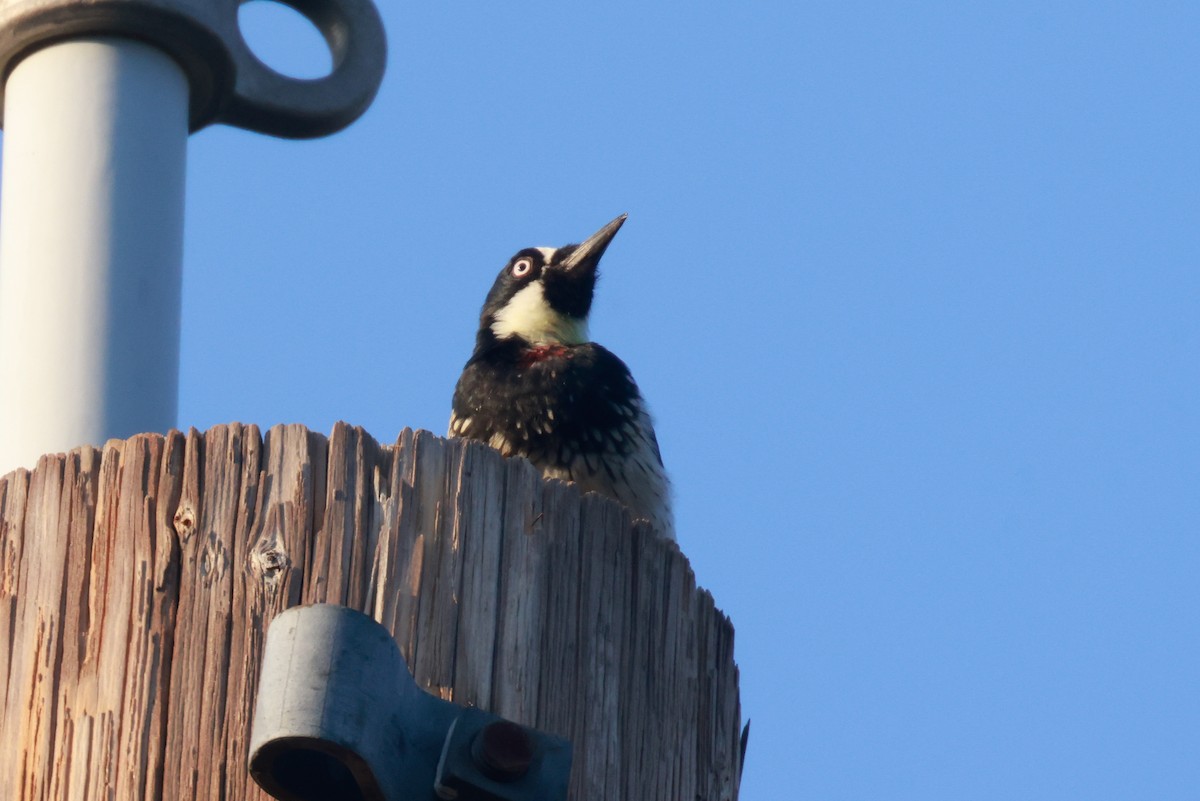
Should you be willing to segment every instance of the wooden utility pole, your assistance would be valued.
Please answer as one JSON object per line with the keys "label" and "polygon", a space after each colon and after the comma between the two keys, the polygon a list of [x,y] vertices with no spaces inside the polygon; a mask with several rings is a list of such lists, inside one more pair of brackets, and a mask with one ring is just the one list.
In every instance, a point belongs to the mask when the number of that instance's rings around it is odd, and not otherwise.
{"label": "wooden utility pole", "polygon": [[678,548],[632,523],[622,507],[559,482],[543,482],[527,461],[504,459],[488,447],[405,430],[393,446],[381,446],[361,429],[338,423],[328,439],[299,426],[276,426],[263,438],[256,427],[233,424],[199,432],[139,436],[41,459],[33,472],[18,470],[0,479],[0,791],[19,801],[72,799],[248,801],[267,798],[246,774],[247,745],[266,625],[278,612],[300,603],[330,602],[359,609],[389,627],[421,688],[567,738],[575,745],[570,797],[576,801],[731,801],[738,795],[740,715],[732,627],[702,589]]}

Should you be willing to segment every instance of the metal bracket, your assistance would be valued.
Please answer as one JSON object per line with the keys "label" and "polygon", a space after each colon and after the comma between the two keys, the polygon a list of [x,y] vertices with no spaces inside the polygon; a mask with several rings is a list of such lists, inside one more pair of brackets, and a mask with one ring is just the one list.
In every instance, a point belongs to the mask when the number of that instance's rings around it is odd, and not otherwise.
{"label": "metal bracket", "polygon": [[190,126],[193,131],[215,122],[288,138],[320,137],[339,130],[357,119],[371,103],[380,85],[386,65],[386,39],[379,13],[371,0],[276,0],[306,16],[321,32],[330,48],[334,67],[330,75],[316,80],[300,80],[279,74],[261,62],[248,48],[238,25],[238,7],[248,0],[0,0],[0,122],[2,126],[3,83],[17,63],[32,51],[67,39],[110,36],[133,38],[159,47],[175,58],[188,76],[190,88]]}
{"label": "metal bracket", "polygon": [[524,727],[476,708],[464,708],[421,691],[417,686],[388,630],[367,616],[342,606],[319,604],[288,609],[273,620],[268,630],[250,744],[249,771],[266,792],[283,801],[424,801],[433,797],[463,801],[565,801],[570,771],[572,746],[565,739]]}

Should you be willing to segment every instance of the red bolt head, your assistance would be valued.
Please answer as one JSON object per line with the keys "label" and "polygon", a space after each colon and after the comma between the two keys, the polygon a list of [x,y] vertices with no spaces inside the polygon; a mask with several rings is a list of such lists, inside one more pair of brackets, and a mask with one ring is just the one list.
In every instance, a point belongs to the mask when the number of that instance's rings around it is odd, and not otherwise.
{"label": "red bolt head", "polygon": [[472,746],[472,755],[477,766],[490,777],[498,781],[513,781],[522,777],[529,769],[533,760],[533,743],[527,731],[519,725],[508,721],[496,721],[487,725],[477,736]]}

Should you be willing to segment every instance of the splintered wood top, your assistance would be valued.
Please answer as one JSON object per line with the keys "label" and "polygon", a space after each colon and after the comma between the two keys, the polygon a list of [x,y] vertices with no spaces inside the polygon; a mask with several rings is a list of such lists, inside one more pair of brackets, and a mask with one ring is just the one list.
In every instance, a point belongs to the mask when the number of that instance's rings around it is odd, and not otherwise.
{"label": "splintered wood top", "polygon": [[43,458],[32,473],[20,469],[0,481],[0,793],[15,800],[266,799],[246,772],[248,737],[266,625],[283,609],[300,603],[335,602],[369,613],[392,631],[419,685],[431,693],[567,737],[574,743],[571,799],[626,801],[722,801],[737,798],[740,716],[731,624],[696,581],[678,546],[633,523],[619,504],[540,477],[525,460],[507,460],[488,447],[405,429],[393,446],[382,446],[359,428],[338,424],[328,438],[299,426],[276,426],[263,437],[255,426],[232,424],[187,434],[147,435]]}

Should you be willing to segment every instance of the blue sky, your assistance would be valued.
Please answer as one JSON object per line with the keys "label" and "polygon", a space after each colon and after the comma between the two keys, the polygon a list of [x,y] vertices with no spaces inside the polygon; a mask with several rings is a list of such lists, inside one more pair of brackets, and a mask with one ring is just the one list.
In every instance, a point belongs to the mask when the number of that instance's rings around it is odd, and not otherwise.
{"label": "blue sky", "polygon": [[[679,539],[700,580],[735,623],[744,713],[754,721],[743,799],[1194,799],[1200,796],[1200,233],[1200,8],[1193,3],[1026,2],[900,3],[827,2],[385,3],[390,69],[375,106],[351,129],[326,140],[293,143],[217,127],[194,135],[190,149],[180,424],[301,422],[324,432],[343,418],[390,442],[405,425],[444,432],[453,385],[472,344],[478,309],[496,272],[519,247],[576,242],[622,211],[631,216],[605,257],[591,333],[629,363],[657,417],[660,442],[677,490]],[[295,74],[319,74],[323,52],[314,31],[258,2],[246,9],[248,35],[268,61]]]}

